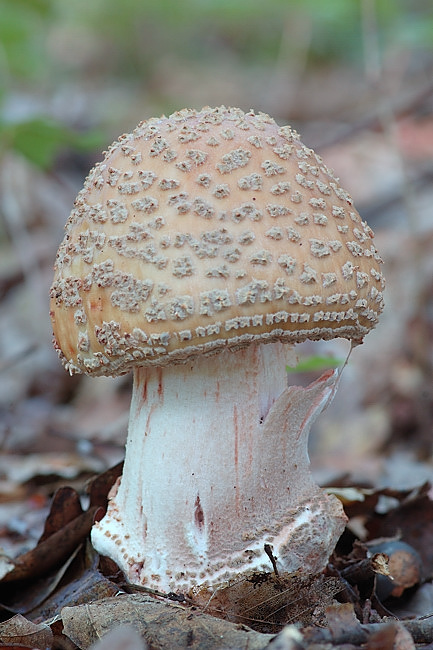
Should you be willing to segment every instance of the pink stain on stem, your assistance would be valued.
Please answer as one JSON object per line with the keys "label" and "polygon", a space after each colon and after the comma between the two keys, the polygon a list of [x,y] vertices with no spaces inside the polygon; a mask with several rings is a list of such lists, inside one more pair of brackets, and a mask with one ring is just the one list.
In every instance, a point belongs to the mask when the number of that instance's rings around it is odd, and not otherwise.
{"label": "pink stain on stem", "polygon": [[239,515],[240,506],[239,499],[240,501],[239,478],[239,430],[238,415],[237,406],[234,404],[233,411],[234,435],[234,459],[235,475],[236,485],[234,486],[235,492],[235,504],[236,514]]}

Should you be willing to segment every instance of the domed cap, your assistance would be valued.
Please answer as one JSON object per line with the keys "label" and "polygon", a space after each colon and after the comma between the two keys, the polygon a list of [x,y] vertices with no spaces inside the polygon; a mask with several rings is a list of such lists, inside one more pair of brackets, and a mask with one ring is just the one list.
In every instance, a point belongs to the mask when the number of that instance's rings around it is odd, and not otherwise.
{"label": "domed cap", "polygon": [[54,281],[51,290],[51,312],[56,348],[69,371],[108,376],[126,372],[136,365],[164,365],[226,348],[239,348],[253,342],[288,341],[342,337],[359,341],[373,328],[383,307],[381,261],[373,243],[371,229],[362,221],[350,198],[318,155],[304,145],[291,127],[280,127],[268,115],[222,107],[182,111],[141,123],[133,133],[121,136],[89,174],[66,226],[66,235],[58,251]]}

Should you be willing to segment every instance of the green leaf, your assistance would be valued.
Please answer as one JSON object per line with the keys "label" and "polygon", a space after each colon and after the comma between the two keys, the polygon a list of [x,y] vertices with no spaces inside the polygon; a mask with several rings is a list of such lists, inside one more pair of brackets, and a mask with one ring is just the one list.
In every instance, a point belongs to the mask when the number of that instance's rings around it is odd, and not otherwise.
{"label": "green leaf", "polygon": [[286,367],[286,371],[290,373],[300,373],[321,371],[328,368],[333,368],[341,366],[345,360],[332,357],[324,357],[315,355],[301,359],[296,367]]}
{"label": "green leaf", "polygon": [[60,150],[67,147],[79,150],[90,150],[99,146],[102,141],[102,136],[96,132],[92,132],[85,134],[78,134],[60,123],[45,117],[40,117],[16,123],[0,122],[0,150],[14,150],[20,153],[37,166],[44,169],[51,168]]}

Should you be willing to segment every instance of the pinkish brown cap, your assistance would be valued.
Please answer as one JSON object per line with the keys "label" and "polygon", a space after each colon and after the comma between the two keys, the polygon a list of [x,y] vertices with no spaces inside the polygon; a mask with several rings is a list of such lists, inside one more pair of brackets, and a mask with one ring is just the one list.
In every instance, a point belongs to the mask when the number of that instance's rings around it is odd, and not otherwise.
{"label": "pinkish brown cap", "polygon": [[127,372],[136,365],[164,365],[227,348],[239,349],[253,342],[293,342],[340,337],[360,341],[374,327],[383,308],[381,261],[373,243],[371,229],[362,221],[349,196],[318,155],[301,143],[298,134],[288,126],[280,127],[268,115],[223,107],[186,110],[141,123],[133,133],[121,136],[89,174],[66,226],[66,235],[58,251],[54,281],[51,290],[51,311],[56,347],[69,372],[85,372],[92,375],[113,375]]}

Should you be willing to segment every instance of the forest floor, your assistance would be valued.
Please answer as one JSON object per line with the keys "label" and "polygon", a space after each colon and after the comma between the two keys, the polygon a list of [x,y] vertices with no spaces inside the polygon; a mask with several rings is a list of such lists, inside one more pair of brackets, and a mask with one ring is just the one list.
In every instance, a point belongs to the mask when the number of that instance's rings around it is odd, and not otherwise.
{"label": "forest floor", "polygon": [[[68,376],[51,346],[48,298],[53,263],[65,220],[83,178],[69,159],[60,160],[55,172],[44,173],[13,152],[3,157],[0,173],[0,198],[7,236],[0,250],[0,575],[1,644],[37,648],[88,648],[117,622],[146,621],[139,637],[131,628],[117,630],[101,648],[166,648],[161,630],[179,635],[172,647],[217,648],[358,648],[433,648],[433,160],[433,95],[415,85],[410,96],[394,109],[393,118],[374,113],[353,129],[326,129],[327,139],[316,136],[324,127],[314,120],[301,126],[305,141],[318,141],[319,152],[350,190],[361,213],[375,231],[377,247],[385,261],[386,309],[377,328],[352,354],[334,402],[314,428],[310,440],[311,463],[318,480],[341,498],[350,522],[323,576],[292,576],[284,584],[283,619],[273,620],[274,612],[264,613],[259,595],[257,615],[245,624],[216,618],[189,603],[161,602],[157,615],[151,595],[133,592],[113,566],[101,561],[87,542],[91,524],[117,474],[123,457],[131,387],[130,376],[113,379]],[[372,554],[382,552],[390,556],[402,551],[405,567],[398,566],[392,594],[371,562]],[[299,351],[300,358],[313,354],[345,357],[348,346],[339,340],[333,344],[304,344]],[[290,375],[294,383],[313,380],[314,372]],[[388,547],[378,546],[385,537]]]}

